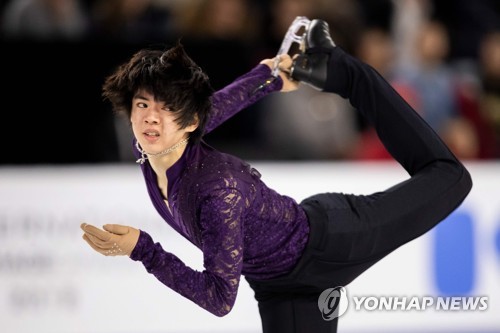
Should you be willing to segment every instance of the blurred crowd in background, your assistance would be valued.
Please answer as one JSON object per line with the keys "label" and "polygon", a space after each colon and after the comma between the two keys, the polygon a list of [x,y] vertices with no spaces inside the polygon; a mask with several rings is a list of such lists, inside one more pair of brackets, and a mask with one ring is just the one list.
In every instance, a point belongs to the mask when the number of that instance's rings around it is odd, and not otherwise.
{"label": "blurred crowd in background", "polygon": [[[459,158],[470,160],[500,159],[500,1],[489,0],[163,0],[6,0],[0,7],[1,76],[3,97],[0,136],[4,151],[0,158],[0,164],[114,163],[133,160],[129,121],[112,114],[109,104],[102,100],[100,89],[106,75],[139,48],[169,46],[180,38],[190,55],[209,74],[214,89],[220,89],[265,59],[275,55],[289,26],[296,16],[325,19],[329,24],[332,36],[337,45],[376,68],[437,132]],[[210,145],[247,159],[258,160],[381,160],[390,158],[371,127],[364,122],[345,100],[335,95],[323,93],[304,85],[294,93],[270,95],[228,121],[205,138]]]}

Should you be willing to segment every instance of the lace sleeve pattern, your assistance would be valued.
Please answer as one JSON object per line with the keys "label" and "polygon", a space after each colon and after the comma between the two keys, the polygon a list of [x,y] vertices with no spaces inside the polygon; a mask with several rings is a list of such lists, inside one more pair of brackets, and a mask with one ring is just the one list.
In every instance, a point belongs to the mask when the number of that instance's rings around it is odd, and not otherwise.
{"label": "lace sleeve pattern", "polygon": [[271,69],[267,66],[263,64],[259,64],[249,72],[239,77],[229,85],[214,93],[212,97],[212,108],[205,130],[206,135],[225,121],[240,111],[256,102],[265,96],[272,92],[282,90],[283,82],[280,77],[276,78],[271,75]]}
{"label": "lace sleeve pattern", "polygon": [[217,189],[204,198],[199,211],[200,215],[201,237],[204,260],[204,270],[200,272],[185,265],[177,256],[164,250],[159,243],[154,243],[151,237],[142,230],[137,246],[131,254],[132,259],[143,263],[147,271],[164,284],[208,311],[217,316],[223,316],[230,312],[235,302],[239,285],[243,263],[243,248],[242,213],[244,209],[244,200],[239,191],[231,188],[230,184],[226,182],[227,187]]}

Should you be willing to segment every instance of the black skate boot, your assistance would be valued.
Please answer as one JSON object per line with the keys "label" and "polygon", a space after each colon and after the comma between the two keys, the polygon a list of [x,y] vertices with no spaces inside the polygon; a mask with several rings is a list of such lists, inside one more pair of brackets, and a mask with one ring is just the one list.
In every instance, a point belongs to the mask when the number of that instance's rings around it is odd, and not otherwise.
{"label": "black skate boot", "polygon": [[302,42],[302,52],[293,61],[290,74],[293,79],[307,84],[318,90],[323,91],[327,76],[327,69],[330,52],[335,46],[335,44],[330,36],[328,23],[323,20],[315,19],[309,23]]}

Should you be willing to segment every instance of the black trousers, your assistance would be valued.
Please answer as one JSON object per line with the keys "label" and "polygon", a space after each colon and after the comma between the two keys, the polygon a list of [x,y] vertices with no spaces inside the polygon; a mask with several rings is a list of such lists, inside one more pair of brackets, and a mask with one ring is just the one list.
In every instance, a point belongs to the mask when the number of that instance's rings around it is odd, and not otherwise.
{"label": "black trousers", "polygon": [[347,99],[373,125],[386,148],[394,158],[409,174],[409,179],[384,190],[368,195],[349,195],[337,192],[321,193],[305,199],[301,203],[309,219],[311,230],[305,252],[292,272],[284,276],[264,281],[247,280],[255,293],[262,321],[263,333],[309,333],[336,332],[338,319],[324,320],[318,306],[318,298],[324,289],[347,285],[375,263],[399,247],[429,231],[460,205],[470,191],[472,186],[470,174],[431,128],[397,93],[374,69],[336,47],[330,54],[325,92],[334,92]]}

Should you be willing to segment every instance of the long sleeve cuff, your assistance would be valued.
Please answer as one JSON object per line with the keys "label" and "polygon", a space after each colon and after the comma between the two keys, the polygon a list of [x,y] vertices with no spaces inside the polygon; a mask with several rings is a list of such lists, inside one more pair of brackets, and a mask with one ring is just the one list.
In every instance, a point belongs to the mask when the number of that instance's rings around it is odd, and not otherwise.
{"label": "long sleeve cuff", "polygon": [[138,241],[135,247],[131,253],[130,258],[135,261],[140,261],[143,259],[144,253],[146,253],[154,246],[154,242],[151,236],[147,233],[141,230],[140,229],[140,233]]}

